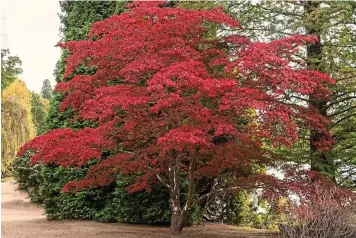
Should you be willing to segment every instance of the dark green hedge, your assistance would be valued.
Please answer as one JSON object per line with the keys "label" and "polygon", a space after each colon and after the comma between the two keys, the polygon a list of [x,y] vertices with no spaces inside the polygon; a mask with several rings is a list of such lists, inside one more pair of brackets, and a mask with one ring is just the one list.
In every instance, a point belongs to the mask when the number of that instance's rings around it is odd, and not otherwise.
{"label": "dark green hedge", "polygon": [[[93,188],[89,188],[74,194],[61,192],[62,186],[69,181],[84,177],[89,167],[77,169],[46,165],[42,166],[37,164],[31,167],[29,165],[31,153],[27,152],[24,156],[16,158],[13,165],[15,179],[17,180],[20,189],[27,191],[32,202],[43,203],[45,212],[48,219],[78,219],[95,220],[103,222],[118,222],[148,224],[169,224],[170,219],[169,198],[169,192],[159,184],[153,185],[151,192],[138,192],[131,194],[127,192],[126,187],[132,179],[127,176],[119,175],[117,181],[109,186]],[[195,224],[201,221],[202,214],[201,210],[197,205],[192,208],[187,224]]]}

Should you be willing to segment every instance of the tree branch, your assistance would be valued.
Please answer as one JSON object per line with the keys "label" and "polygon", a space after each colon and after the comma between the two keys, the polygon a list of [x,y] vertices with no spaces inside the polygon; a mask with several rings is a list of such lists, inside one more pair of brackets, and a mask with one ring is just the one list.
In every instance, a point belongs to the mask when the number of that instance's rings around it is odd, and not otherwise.
{"label": "tree branch", "polygon": [[350,99],[356,99],[356,96],[350,96],[343,98],[339,100],[332,102],[328,105],[327,104],[326,109],[330,108],[331,107],[336,104],[341,103]]}
{"label": "tree branch", "polygon": [[349,111],[351,111],[351,110],[356,108],[356,106],[352,106],[352,107],[347,108],[343,110],[336,112],[332,114],[328,115],[328,117],[333,117]]}
{"label": "tree branch", "polygon": [[356,116],[356,113],[352,113],[354,114],[351,114],[335,122],[334,124],[338,124],[343,121],[354,116]]}

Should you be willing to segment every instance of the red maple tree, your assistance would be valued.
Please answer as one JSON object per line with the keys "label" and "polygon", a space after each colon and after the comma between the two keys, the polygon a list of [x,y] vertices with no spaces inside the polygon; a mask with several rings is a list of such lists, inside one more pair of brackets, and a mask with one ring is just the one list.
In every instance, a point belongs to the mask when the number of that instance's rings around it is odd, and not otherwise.
{"label": "red maple tree", "polygon": [[[59,45],[70,52],[65,73],[66,81],[57,85],[56,91],[65,95],[60,110],[72,109],[77,112],[77,119],[87,119],[97,123],[98,127],[77,130],[65,129],[56,129],[31,141],[22,147],[18,156],[29,150],[36,152],[31,163],[52,163],[63,166],[82,166],[92,159],[99,159],[99,163],[91,167],[85,178],[67,183],[63,191],[74,191],[92,186],[103,186],[115,181],[117,173],[138,175],[137,181],[128,187],[129,191],[150,190],[150,183],[161,182],[170,190],[171,232],[178,235],[183,227],[185,218],[196,197],[195,188],[198,180],[225,175],[232,186],[252,186],[257,183],[270,183],[274,178],[267,175],[253,174],[254,168],[274,163],[274,158],[261,144],[266,143],[289,146],[297,140],[299,128],[322,131],[329,135],[326,129],[328,122],[314,109],[299,103],[296,98],[311,96],[318,98],[327,97],[329,92],[324,84],[334,82],[327,74],[309,70],[294,56],[300,46],[317,41],[313,36],[295,36],[266,43],[252,42],[240,35],[218,36],[215,40],[205,37],[208,30],[205,23],[224,24],[232,29],[241,27],[238,23],[223,12],[221,8],[203,11],[161,7],[159,2],[133,2],[127,12],[93,24],[87,40],[67,42]],[[96,69],[94,75],[73,75],[78,66]],[[327,149],[332,142],[330,137],[326,137],[315,146],[322,150]],[[181,200],[181,183],[183,179],[188,180],[188,189],[185,201]],[[110,151],[114,155],[107,157],[103,156],[103,151]]]}

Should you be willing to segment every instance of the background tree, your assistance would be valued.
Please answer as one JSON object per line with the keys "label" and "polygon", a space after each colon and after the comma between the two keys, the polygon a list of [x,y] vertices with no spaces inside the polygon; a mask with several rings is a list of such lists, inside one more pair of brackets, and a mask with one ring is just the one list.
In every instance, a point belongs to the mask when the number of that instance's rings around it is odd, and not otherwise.
{"label": "background tree", "polygon": [[[59,14],[61,25],[60,32],[62,36],[62,42],[65,42],[73,40],[84,40],[93,22],[102,20],[109,17],[114,14],[119,14],[124,11],[125,1],[107,1],[103,2],[91,1],[62,1],[60,3],[61,13]],[[54,98],[51,102],[47,123],[50,129],[70,127],[79,128],[88,126],[90,125],[86,122],[71,124],[70,121],[73,117],[73,113],[70,109],[64,112],[59,112],[59,105],[62,99],[62,95],[59,93],[55,93]],[[63,76],[66,63],[65,60],[68,54],[66,50],[62,50],[61,58],[57,63],[54,73],[57,84],[58,83],[63,81]],[[80,68],[77,73],[81,73],[86,72],[88,75],[94,72]]]}
{"label": "background tree", "polygon": [[12,170],[11,165],[19,148],[34,137],[35,131],[31,115],[31,95],[24,82],[17,79],[5,89],[2,94],[1,116],[2,132],[1,143],[2,141],[1,162],[1,168],[3,174],[10,175]]}
{"label": "background tree", "polygon": [[41,95],[44,99],[51,100],[53,92],[53,91],[50,81],[47,79],[46,79],[43,81],[43,85],[41,91]]}
{"label": "background tree", "polygon": [[36,131],[36,136],[40,135],[46,132],[47,128],[46,123],[46,118],[49,107],[49,102],[48,100],[43,98],[38,94],[32,91],[31,96],[31,112],[33,123],[35,127]]}
{"label": "background tree", "polygon": [[7,87],[16,79],[18,75],[22,73],[21,64],[22,63],[19,57],[17,56],[12,56],[10,55],[10,51],[7,49],[2,49],[1,52],[1,92]]}
{"label": "background tree", "polygon": [[[128,12],[94,24],[87,40],[58,44],[69,51],[64,79],[70,78],[57,85],[56,90],[65,96],[60,106],[61,112],[69,108],[77,112],[75,120],[89,120],[96,123],[96,127],[76,130],[66,129],[55,129],[25,145],[19,152],[20,157],[28,149],[36,153],[32,158],[32,163],[53,163],[63,166],[84,166],[95,157],[100,161],[89,169],[85,178],[70,182],[63,187],[63,191],[75,191],[88,187],[110,185],[117,177],[117,173],[138,176],[128,188],[132,192],[151,189],[151,184],[159,182],[167,188],[170,195],[169,202],[171,210],[171,230],[173,234],[180,234],[186,217],[196,198],[196,185],[205,178],[224,177],[228,182],[229,188],[253,187],[257,184],[281,188],[288,185],[288,181],[281,182],[268,175],[254,174],[254,166],[270,165],[277,159],[261,145],[263,140],[271,141],[272,145],[292,145],[297,138],[297,123],[307,129],[318,130],[328,135],[326,128],[327,122],[317,111],[284,98],[285,93],[293,93],[322,99],[329,93],[324,84],[333,82],[327,75],[316,71],[303,69],[303,64],[292,56],[299,46],[315,42],[317,38],[296,36],[267,43],[254,42],[235,34],[210,40],[203,38],[208,28],[202,23],[211,22],[236,28],[240,25],[219,9],[204,11],[185,10],[178,8],[161,8],[155,3],[134,2]],[[330,138],[325,137],[316,145],[321,151],[330,147]],[[76,74],[78,67],[93,70],[93,74]],[[186,195],[182,198],[183,186],[187,188]],[[258,114],[246,113],[250,110],[258,110]],[[292,181],[294,189],[299,181]]]}
{"label": "background tree", "polygon": [[[244,29],[241,33],[255,40],[269,41],[296,34],[309,34],[316,35],[320,41],[309,45],[299,57],[307,63],[309,69],[314,69],[328,73],[336,80],[336,84],[331,87],[332,95],[327,101],[318,101],[311,98],[302,98],[297,95],[292,96],[302,103],[307,103],[316,108],[322,114],[328,117],[332,122],[329,129],[333,134],[335,142],[331,152],[317,152],[313,145],[323,135],[316,131],[305,131],[300,134],[300,142],[294,150],[280,148],[284,155],[295,161],[303,163],[311,163],[314,170],[321,171],[335,180],[340,186],[355,187],[356,163],[355,159],[356,151],[355,144],[356,97],[355,93],[356,89],[356,37],[355,33],[356,7],[355,2],[321,1],[279,1],[275,2],[263,1],[236,1],[222,3],[234,17],[239,20]],[[230,32],[229,28],[224,30],[226,33]]]}

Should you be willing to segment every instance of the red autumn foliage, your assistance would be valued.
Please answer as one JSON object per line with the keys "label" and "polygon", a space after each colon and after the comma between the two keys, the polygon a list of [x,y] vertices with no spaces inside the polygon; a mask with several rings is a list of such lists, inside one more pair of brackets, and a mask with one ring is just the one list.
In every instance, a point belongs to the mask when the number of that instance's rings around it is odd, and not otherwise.
{"label": "red autumn foliage", "polygon": [[[72,109],[78,113],[77,119],[87,119],[97,123],[99,127],[77,130],[57,129],[35,139],[20,149],[18,156],[29,149],[36,152],[31,163],[52,163],[64,166],[81,165],[94,158],[103,160],[90,169],[86,178],[66,184],[63,191],[77,190],[90,186],[102,186],[113,181],[116,173],[138,173],[142,176],[128,189],[132,192],[150,188],[150,183],[159,180],[171,190],[171,207],[174,214],[181,214],[183,218],[191,205],[195,182],[202,177],[213,177],[227,172],[234,177],[247,179],[255,165],[267,165],[272,162],[272,157],[260,146],[263,141],[271,142],[275,145],[290,145],[296,141],[298,129],[309,129],[321,131],[327,136],[315,146],[323,150],[328,148],[333,141],[326,129],[328,121],[312,108],[298,104],[292,96],[322,98],[330,94],[324,84],[334,82],[327,74],[308,70],[293,55],[298,51],[298,47],[317,40],[311,36],[296,36],[267,43],[254,43],[241,36],[221,36],[209,41],[204,36],[207,31],[204,21],[227,25],[232,28],[241,27],[237,22],[222,12],[222,8],[206,11],[186,10],[178,8],[164,8],[153,2],[133,2],[129,11],[94,24],[86,40],[57,44],[70,52],[64,77],[68,80],[57,85],[56,91],[65,95],[60,110]],[[183,175],[190,182],[186,205],[179,207],[179,181]],[[78,66],[95,67],[97,71],[92,75],[72,75]],[[115,151],[116,155],[106,158],[102,158],[102,151]],[[260,177],[255,179],[262,182],[265,178]],[[173,219],[172,224],[181,222]]]}
{"label": "red autumn foliage", "polygon": [[[70,129],[55,129],[46,134],[35,138],[20,148],[17,155],[21,155],[28,150],[33,150],[36,154],[31,159],[31,164],[40,163],[51,163],[66,167],[72,165],[78,166],[87,165],[89,159],[101,159],[102,151],[106,151],[115,149],[116,143],[102,134],[101,128],[87,128],[77,131]],[[55,156],[56,160],[52,160]]]}

